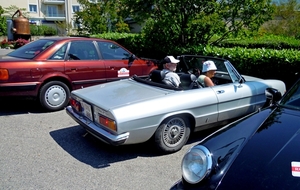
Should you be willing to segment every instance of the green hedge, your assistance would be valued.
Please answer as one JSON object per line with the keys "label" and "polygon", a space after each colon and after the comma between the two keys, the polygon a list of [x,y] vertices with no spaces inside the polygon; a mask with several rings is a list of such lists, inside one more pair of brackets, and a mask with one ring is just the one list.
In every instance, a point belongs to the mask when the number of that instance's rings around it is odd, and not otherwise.
{"label": "green hedge", "polygon": [[238,70],[243,74],[247,75],[251,75],[262,78],[280,79],[286,82],[289,87],[296,79],[297,75],[300,71],[300,51],[296,50],[285,50],[259,49],[250,49],[237,47],[233,48],[206,47],[202,54],[213,56],[223,57],[233,63]]}
{"label": "green hedge", "polygon": [[[286,82],[288,89],[300,75],[296,74],[300,72],[300,43],[296,40],[288,38],[271,36],[262,38],[256,41],[250,39],[238,41],[239,44],[248,43],[245,47],[240,47],[243,45],[238,45],[235,47],[222,47],[205,45],[201,45],[189,47],[171,47],[167,50],[163,50],[144,40],[142,36],[137,34],[102,34],[93,37],[95,37],[108,39],[116,41],[138,56],[141,57],[145,57],[155,59],[161,59],[168,54],[176,56],[186,54],[192,55],[193,54],[211,56],[224,58],[229,60],[242,74],[254,76],[266,79],[269,78],[282,80]],[[294,47],[293,49],[285,49],[277,44],[287,44]],[[257,47],[264,46],[263,44],[271,44],[273,45],[264,45],[272,48],[245,48],[248,47]],[[264,41],[261,39],[273,39],[273,41]],[[248,44],[253,43],[253,46]]]}
{"label": "green hedge", "polygon": [[54,36],[58,34],[57,30],[52,27],[45,25],[30,25],[30,32],[32,36]]}
{"label": "green hedge", "polygon": [[266,79],[276,79],[283,80],[286,84],[288,88],[299,78],[300,68],[300,51],[296,50],[286,50],[288,49],[281,50],[263,49],[265,48],[250,49],[238,47],[230,48],[223,48],[212,46],[199,46],[197,47],[185,48],[179,49],[181,48],[176,49],[176,55],[185,54],[194,54],[210,56],[224,58],[228,60],[238,69],[241,74],[253,76]]}
{"label": "green hedge", "polygon": [[294,38],[281,36],[271,35],[264,35],[262,36],[257,36],[246,38],[239,38],[229,39],[219,43],[215,46],[222,47],[230,48],[235,47],[256,48],[257,48],[278,49],[276,50],[289,49],[295,49],[300,50],[300,40],[298,40]]}

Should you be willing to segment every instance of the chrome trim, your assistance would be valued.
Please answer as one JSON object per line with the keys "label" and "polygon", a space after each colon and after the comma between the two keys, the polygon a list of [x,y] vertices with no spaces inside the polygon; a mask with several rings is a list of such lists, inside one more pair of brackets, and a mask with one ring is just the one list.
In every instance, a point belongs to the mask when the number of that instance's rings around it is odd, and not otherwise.
{"label": "chrome trim", "polygon": [[71,106],[68,106],[66,109],[67,114],[72,118],[84,128],[91,134],[102,141],[109,144],[116,146],[124,144],[129,137],[130,133],[128,132],[119,135],[115,135],[103,129],[86,118],[85,118],[81,116],[75,112],[74,111]]}

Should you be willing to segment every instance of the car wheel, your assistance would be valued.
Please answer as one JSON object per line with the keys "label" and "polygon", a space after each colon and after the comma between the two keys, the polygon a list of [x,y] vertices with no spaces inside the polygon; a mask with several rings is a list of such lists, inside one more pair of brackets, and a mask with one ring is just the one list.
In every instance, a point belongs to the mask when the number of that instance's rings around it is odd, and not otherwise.
{"label": "car wheel", "polygon": [[62,82],[58,81],[51,81],[42,86],[40,90],[39,98],[41,105],[45,108],[50,111],[55,111],[60,110],[67,106],[69,99],[70,91],[67,85]]}
{"label": "car wheel", "polygon": [[170,153],[175,152],[181,149],[186,143],[190,135],[190,130],[189,121],[186,119],[179,116],[173,116],[163,121],[156,131],[154,135],[154,139],[156,147],[162,152],[166,153]]}

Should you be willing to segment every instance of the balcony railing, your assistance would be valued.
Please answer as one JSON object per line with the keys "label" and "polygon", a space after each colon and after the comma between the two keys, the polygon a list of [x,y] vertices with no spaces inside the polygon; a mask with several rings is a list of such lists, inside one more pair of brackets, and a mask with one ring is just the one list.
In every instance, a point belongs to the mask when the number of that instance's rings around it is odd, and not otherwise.
{"label": "balcony railing", "polygon": [[54,4],[58,5],[61,4],[65,4],[65,0],[43,0],[43,3],[46,4]]}
{"label": "balcony railing", "polygon": [[45,20],[52,21],[64,21],[66,19],[66,15],[64,14],[45,14],[44,17],[45,15]]}

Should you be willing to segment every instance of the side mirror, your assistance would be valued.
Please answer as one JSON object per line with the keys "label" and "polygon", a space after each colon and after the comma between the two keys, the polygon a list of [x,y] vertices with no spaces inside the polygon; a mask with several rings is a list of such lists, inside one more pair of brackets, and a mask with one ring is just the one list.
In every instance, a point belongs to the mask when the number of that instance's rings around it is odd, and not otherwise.
{"label": "side mirror", "polygon": [[279,102],[277,101],[281,100],[282,96],[281,92],[276,89],[272,88],[268,88],[265,90],[266,102],[264,106],[265,107],[266,107],[273,104]]}
{"label": "side mirror", "polygon": [[131,54],[131,56],[129,58],[129,62],[131,62],[135,60],[136,58],[137,57],[133,54]]}
{"label": "side mirror", "polygon": [[128,63],[128,67],[132,67],[131,66],[133,63],[135,59],[137,59],[135,55],[134,54],[130,54],[132,55],[129,57]]}

